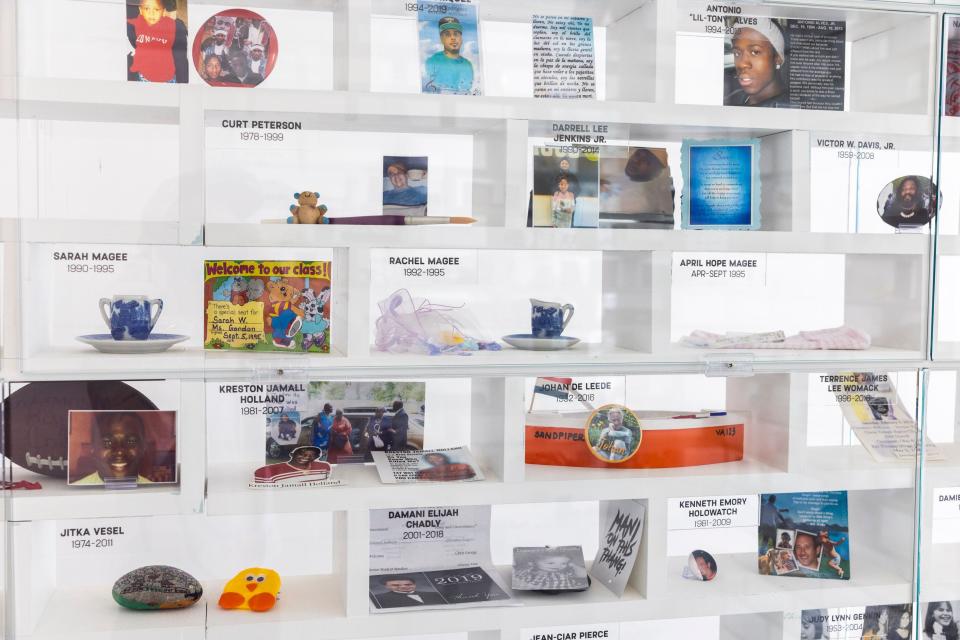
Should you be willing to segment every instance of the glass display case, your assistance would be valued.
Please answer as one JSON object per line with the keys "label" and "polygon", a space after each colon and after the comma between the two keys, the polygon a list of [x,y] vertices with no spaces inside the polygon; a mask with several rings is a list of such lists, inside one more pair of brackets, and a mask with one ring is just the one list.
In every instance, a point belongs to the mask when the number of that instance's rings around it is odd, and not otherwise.
{"label": "glass display case", "polygon": [[441,640],[956,638],[960,627],[960,458],[958,416],[960,233],[960,5],[920,0],[779,1],[719,4],[697,0],[245,0],[237,6],[200,0],[0,0],[0,367],[2,492],[0,625],[6,638],[259,638],[271,633],[335,639],[426,638]]}

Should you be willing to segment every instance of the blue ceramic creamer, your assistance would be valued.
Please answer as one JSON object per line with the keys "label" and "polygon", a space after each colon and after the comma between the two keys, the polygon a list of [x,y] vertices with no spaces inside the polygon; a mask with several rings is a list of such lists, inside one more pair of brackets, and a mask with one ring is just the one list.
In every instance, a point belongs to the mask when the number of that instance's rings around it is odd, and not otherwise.
{"label": "blue ceramic creamer", "polygon": [[532,307],[531,312],[531,331],[533,336],[539,338],[552,338],[559,337],[572,318],[574,311],[573,305],[542,301],[534,299],[530,299]]}
{"label": "blue ceramic creamer", "polygon": [[163,301],[159,299],[149,299],[145,296],[133,296],[115,295],[112,299],[102,298],[99,303],[101,314],[114,340],[146,340],[152,331],[163,308]]}

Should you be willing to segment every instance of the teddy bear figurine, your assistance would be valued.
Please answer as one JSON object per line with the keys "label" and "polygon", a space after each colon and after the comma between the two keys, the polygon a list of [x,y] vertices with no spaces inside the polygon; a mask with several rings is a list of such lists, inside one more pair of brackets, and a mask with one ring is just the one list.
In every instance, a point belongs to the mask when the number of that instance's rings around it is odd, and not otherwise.
{"label": "teddy bear figurine", "polygon": [[300,193],[294,193],[294,197],[299,204],[290,206],[290,210],[292,214],[287,221],[291,224],[319,224],[323,222],[323,218],[328,209],[326,205],[320,204],[318,207],[318,194],[314,191],[304,191]]}

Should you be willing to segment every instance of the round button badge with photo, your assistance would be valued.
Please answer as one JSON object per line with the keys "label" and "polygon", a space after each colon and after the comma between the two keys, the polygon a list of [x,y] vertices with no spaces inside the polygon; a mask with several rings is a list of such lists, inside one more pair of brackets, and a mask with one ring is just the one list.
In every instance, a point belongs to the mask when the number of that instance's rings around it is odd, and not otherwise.
{"label": "round button badge with photo", "polygon": [[885,223],[896,228],[920,227],[929,223],[936,215],[939,192],[930,178],[916,175],[907,175],[896,178],[885,186],[878,195],[877,206],[878,214]]}
{"label": "round button badge with photo", "polygon": [[264,81],[272,72],[276,64],[279,48],[276,34],[272,26],[259,14],[245,9],[229,9],[213,15],[202,24],[195,37],[192,52],[194,65],[201,78],[210,86],[239,87],[255,87]]}
{"label": "round button badge with photo", "polygon": [[683,578],[699,581],[710,581],[714,579],[718,572],[718,564],[712,555],[704,550],[698,549],[691,552],[688,557],[687,565],[683,567],[681,574]]}
{"label": "round button badge with photo", "polygon": [[607,404],[596,409],[587,420],[585,428],[585,438],[592,455],[605,462],[615,464],[624,462],[634,456],[639,449],[642,438],[642,429],[638,418],[629,408],[618,404]]}

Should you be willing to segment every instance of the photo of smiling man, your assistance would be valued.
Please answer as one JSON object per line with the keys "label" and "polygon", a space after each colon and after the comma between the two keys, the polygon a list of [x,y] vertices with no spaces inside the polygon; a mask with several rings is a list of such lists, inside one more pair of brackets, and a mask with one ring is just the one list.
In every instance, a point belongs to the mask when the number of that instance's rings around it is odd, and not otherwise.
{"label": "photo of smiling man", "polygon": [[922,176],[908,175],[896,179],[887,184],[878,196],[877,208],[882,220],[889,225],[896,228],[907,227],[918,227],[928,224],[936,214],[937,202],[937,190],[935,184],[928,178]]}
{"label": "photo of smiling man", "polygon": [[421,68],[421,89],[423,93],[432,93],[466,95],[481,95],[479,42],[478,38],[476,5],[441,2],[427,2],[419,5],[418,20]]}

